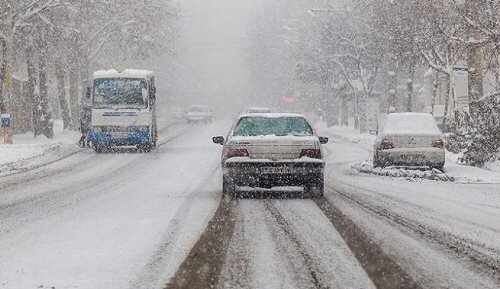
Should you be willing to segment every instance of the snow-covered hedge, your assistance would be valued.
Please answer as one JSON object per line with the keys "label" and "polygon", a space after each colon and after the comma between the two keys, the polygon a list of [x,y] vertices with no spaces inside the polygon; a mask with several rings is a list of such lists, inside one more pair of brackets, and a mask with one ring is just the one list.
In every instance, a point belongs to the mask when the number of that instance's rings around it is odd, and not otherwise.
{"label": "snow-covered hedge", "polygon": [[483,167],[486,164],[498,160],[500,148],[500,92],[499,94],[482,100],[477,104],[477,116],[472,117],[467,113],[460,113],[456,112],[454,120],[449,127],[450,133],[445,135],[447,149],[454,153],[462,153],[459,161],[465,164],[479,167]]}
{"label": "snow-covered hedge", "polygon": [[396,167],[388,167],[384,168],[376,167],[375,169],[370,161],[356,163],[351,167],[355,170],[361,173],[391,177],[405,178],[410,180],[415,179],[426,179],[440,181],[453,182],[457,180],[453,177],[437,169],[427,170],[416,169]]}

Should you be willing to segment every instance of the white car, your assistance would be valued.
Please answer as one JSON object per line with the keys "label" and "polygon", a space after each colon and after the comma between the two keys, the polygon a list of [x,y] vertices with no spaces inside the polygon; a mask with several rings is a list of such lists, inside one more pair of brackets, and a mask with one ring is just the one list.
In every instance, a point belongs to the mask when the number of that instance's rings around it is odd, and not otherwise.
{"label": "white car", "polygon": [[440,131],[433,116],[427,113],[392,113],[387,116],[383,129],[378,134],[374,144],[374,158],[373,162],[375,167],[381,167],[393,165],[412,166],[426,166],[442,170],[445,163],[445,155],[444,144],[441,131]]}
{"label": "white car", "polygon": [[213,143],[223,145],[222,159],[223,177],[223,193],[236,196],[238,187],[269,188],[277,186],[300,186],[304,187],[304,193],[312,197],[322,197],[324,189],[324,175],[325,163],[322,158],[323,154],[321,144],[328,143],[328,138],[318,136],[304,116],[298,114],[257,113],[240,115],[230,131],[226,139],[222,136],[213,137]]}
{"label": "white car", "polygon": [[215,116],[212,109],[208,106],[199,105],[195,105],[190,107],[187,112],[186,117],[187,122],[190,123],[202,122],[207,123],[213,122],[215,120]]}

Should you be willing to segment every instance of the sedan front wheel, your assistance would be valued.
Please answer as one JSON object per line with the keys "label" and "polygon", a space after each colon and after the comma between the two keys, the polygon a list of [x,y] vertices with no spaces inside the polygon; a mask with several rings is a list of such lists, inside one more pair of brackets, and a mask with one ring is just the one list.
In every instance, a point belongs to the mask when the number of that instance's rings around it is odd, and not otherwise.
{"label": "sedan front wheel", "polygon": [[233,179],[229,177],[223,177],[223,194],[225,195],[234,196],[236,191],[236,187],[235,183]]}
{"label": "sedan front wheel", "polygon": [[318,199],[323,198],[324,194],[324,178],[322,175],[321,177],[315,178],[308,181],[304,186],[304,192],[312,198]]}

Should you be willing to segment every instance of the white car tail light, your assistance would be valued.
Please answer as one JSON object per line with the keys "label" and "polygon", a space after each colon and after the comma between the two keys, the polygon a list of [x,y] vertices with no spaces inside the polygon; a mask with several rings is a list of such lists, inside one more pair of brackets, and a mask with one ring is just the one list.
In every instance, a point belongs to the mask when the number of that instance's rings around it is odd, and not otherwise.
{"label": "white car tail light", "polygon": [[245,149],[231,149],[228,151],[227,158],[240,157],[249,157],[249,154],[247,150]]}
{"label": "white car tail light", "polygon": [[395,146],[393,142],[386,139],[382,140],[382,141],[380,145],[380,149],[382,150],[391,149],[395,148]]}
{"label": "white car tail light", "polygon": [[320,149],[303,149],[301,152],[300,157],[307,157],[311,158],[320,159],[322,158],[321,151]]}
{"label": "white car tail light", "polygon": [[436,140],[432,142],[431,146],[435,148],[444,149],[444,144],[443,140]]}

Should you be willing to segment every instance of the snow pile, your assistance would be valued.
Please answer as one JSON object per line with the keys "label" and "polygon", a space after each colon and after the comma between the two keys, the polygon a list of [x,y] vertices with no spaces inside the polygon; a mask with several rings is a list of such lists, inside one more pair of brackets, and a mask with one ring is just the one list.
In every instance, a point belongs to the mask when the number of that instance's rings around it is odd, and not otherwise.
{"label": "snow pile", "polygon": [[52,139],[48,139],[44,136],[40,136],[35,139],[31,133],[22,134],[13,136],[13,144],[0,144],[0,174],[4,174],[8,172],[23,170],[43,165],[63,158],[73,154],[81,150],[76,144],[80,136],[78,132],[73,132],[63,131],[61,121],[55,121],[54,124],[55,137]]}
{"label": "snow pile", "polygon": [[398,167],[390,167],[382,168],[378,167],[374,168],[371,162],[367,161],[359,162],[352,165],[352,169],[365,174],[370,174],[382,176],[404,178],[409,180],[414,179],[425,179],[448,182],[455,182],[456,178],[441,171],[436,169],[428,170],[423,170],[414,168]]}

